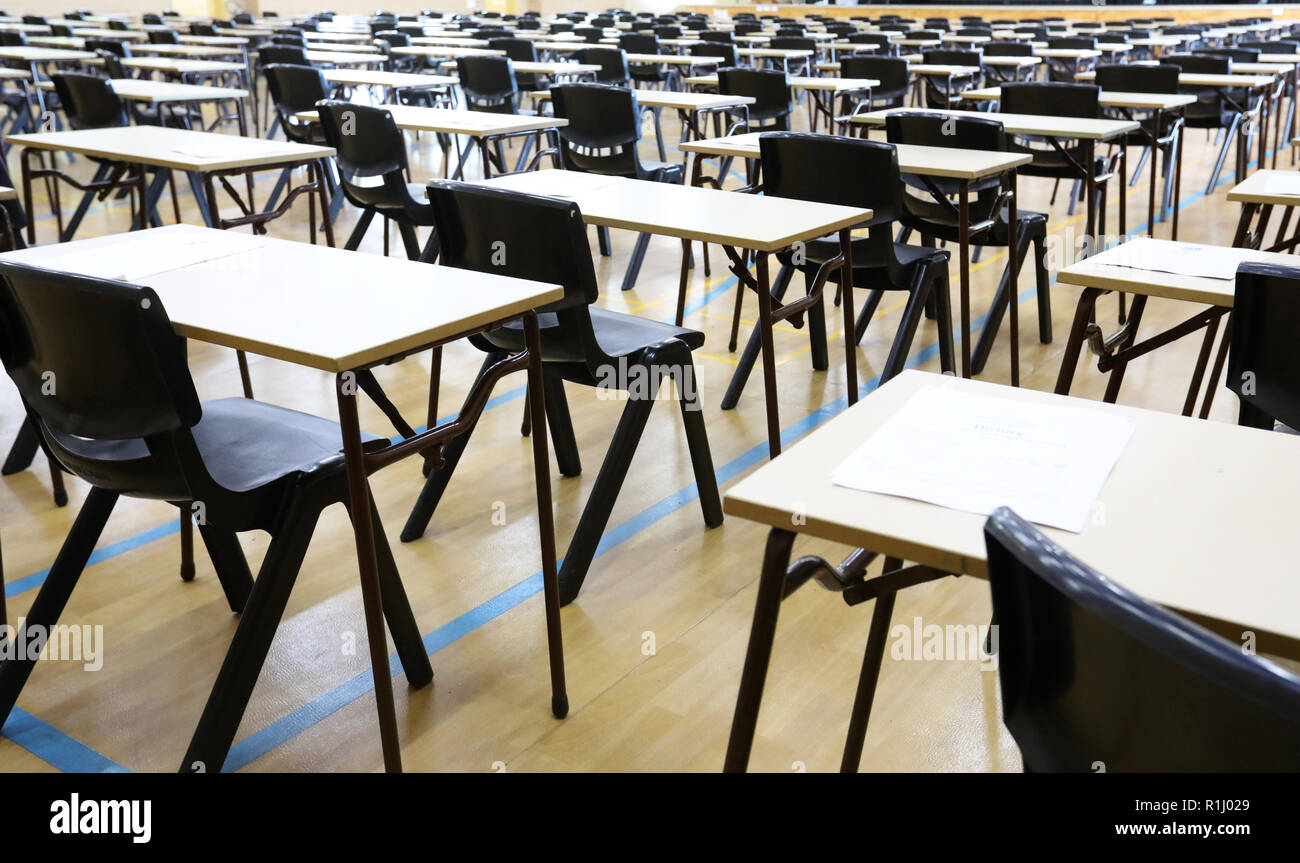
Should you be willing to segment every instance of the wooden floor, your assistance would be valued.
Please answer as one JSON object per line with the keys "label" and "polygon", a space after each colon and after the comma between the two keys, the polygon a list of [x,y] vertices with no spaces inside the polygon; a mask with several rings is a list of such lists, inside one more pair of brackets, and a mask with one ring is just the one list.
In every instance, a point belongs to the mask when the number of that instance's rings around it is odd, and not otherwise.
{"label": "wooden floor", "polygon": [[[397,706],[405,767],[422,771],[718,771],[721,767],[755,595],[765,529],[734,519],[711,531],[703,526],[678,411],[670,402],[655,408],[582,595],[562,613],[571,711],[563,722],[550,717],[530,450],[520,434],[523,380],[503,381],[425,538],[403,545],[396,538],[422,484],[417,461],[402,462],[371,481],[435,670],[434,685],[412,692],[398,673]],[[102,558],[87,568],[61,622],[104,626],[104,665],[93,673],[72,662],[40,662],[7,726],[0,742],[0,770],[109,769],[176,771],[236,624],[200,545],[196,581],[180,582],[175,508],[155,502],[121,500],[101,541]],[[370,771],[382,767],[352,539],[340,507],[323,517],[226,768],[253,771]],[[750,767],[766,771],[836,770],[870,615],[811,584],[785,602]],[[861,765],[864,771],[1015,771],[1019,754],[1000,721],[996,673],[972,661],[908,661],[886,658]],[[707,332],[707,343],[695,356],[714,461],[723,490],[766,461],[764,408],[758,372],[735,411],[718,408],[738,355],[726,350],[735,287],[713,246],[711,279],[697,266],[690,283],[687,324]],[[43,458],[31,470],[0,481],[0,522],[11,623],[24,614],[86,494],[86,485],[71,479],[69,506],[54,507]],[[832,367],[812,372],[806,333],[780,324],[776,336],[781,422],[791,440],[828,418],[845,394],[838,315],[828,316]],[[654,239],[635,291],[618,290],[635,236],[615,231],[612,257],[596,259],[602,306],[664,320],[673,316],[680,250],[677,240]],[[585,467],[581,478],[552,478],[560,550],[567,545],[618,419],[621,404],[574,386],[567,391]],[[1189,132],[1180,238],[1229,244],[1239,207],[1225,203],[1230,174],[1211,197],[1201,196],[1216,149],[1203,131]],[[987,585],[972,579],[948,579],[910,589],[897,600],[894,624],[985,625],[991,612]],[[1190,338],[1132,366],[1120,401],[1166,411],[1179,411],[1200,339]],[[1054,343],[1038,344],[1030,267],[1021,282],[1022,384],[1050,391],[1078,290],[1053,288]],[[258,398],[333,418],[336,408],[326,374],[251,357]],[[239,379],[232,351],[194,344],[190,363],[202,398],[238,395]],[[429,365],[423,355],[376,372],[406,416],[423,418]],[[872,383],[886,357],[904,299],[887,296],[858,353],[861,379]],[[1050,181],[1021,180],[1022,207],[1049,211],[1053,242],[1070,241],[1083,230],[1083,209],[1068,217],[1065,189],[1049,209]],[[442,413],[454,412],[482,358],[469,344],[457,344],[445,351]],[[983,315],[1006,256],[988,253],[973,267],[975,316]],[[125,203],[94,207],[80,236],[119,232],[129,226]],[[20,420],[17,399],[7,378],[0,385],[0,440],[7,448]],[[938,370],[935,326],[927,320],[917,334],[913,354],[922,369]],[[1190,315],[1188,306],[1152,299],[1145,322],[1150,329]],[[417,181],[438,171],[440,151],[426,134],[412,163]],[[272,234],[306,241],[307,217],[301,203],[294,214],[272,224]],[[1009,373],[1005,328],[983,378],[1006,383]],[[1074,394],[1100,399],[1104,380],[1085,359]],[[1129,194],[1131,230],[1146,223],[1146,177]],[[55,227],[43,198],[35,205],[39,241],[52,241]],[[1234,421],[1236,400],[1224,390],[1216,400],[1212,421]],[[801,539],[795,552],[839,557],[845,549]],[[363,427],[392,435],[381,414],[363,401]],[[265,554],[265,535],[241,537],[252,565]],[[345,238],[357,215],[345,207],[336,230]],[[362,251],[383,253],[377,226]],[[192,200],[183,196],[184,220],[198,222]],[[1102,322],[1113,327],[1114,299],[1107,299]],[[438,290],[438,268],[429,268],[429,290]],[[266,175],[257,193],[263,201],[274,175]],[[676,141],[677,125],[666,116],[666,136]],[[746,298],[746,335],[755,305]],[[655,149],[648,130],[642,153]]]}

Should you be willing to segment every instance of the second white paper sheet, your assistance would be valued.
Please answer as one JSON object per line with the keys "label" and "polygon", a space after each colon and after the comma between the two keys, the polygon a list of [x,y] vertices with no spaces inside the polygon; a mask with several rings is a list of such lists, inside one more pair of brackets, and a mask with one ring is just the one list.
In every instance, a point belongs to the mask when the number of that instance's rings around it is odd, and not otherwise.
{"label": "second white paper sheet", "polygon": [[1112,413],[959,392],[928,386],[917,393],[831,473],[836,485],[920,500],[963,511],[987,514],[1004,504],[1032,522],[1075,532],[1081,531],[1104,484],[1135,428],[1130,420]]}

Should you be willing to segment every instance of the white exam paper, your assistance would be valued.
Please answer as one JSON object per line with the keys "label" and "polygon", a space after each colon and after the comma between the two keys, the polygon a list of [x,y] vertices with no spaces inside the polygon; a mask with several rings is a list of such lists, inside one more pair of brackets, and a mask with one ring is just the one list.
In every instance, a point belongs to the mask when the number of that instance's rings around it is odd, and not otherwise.
{"label": "white exam paper", "polygon": [[72,243],[60,248],[57,256],[43,256],[40,266],[50,269],[127,282],[137,282],[150,276],[259,248],[265,243],[261,238],[231,231],[204,232],[200,235],[170,234],[167,244],[161,244],[151,230],[118,234],[111,243],[97,243],[86,245]]}
{"label": "white exam paper", "polygon": [[959,510],[986,515],[1006,505],[1031,522],[1080,533],[1104,484],[1135,428],[1125,417],[1089,409],[1030,403],[927,386],[918,392],[832,472],[832,483],[860,490],[911,498]]}
{"label": "white exam paper", "polygon": [[1255,250],[1196,244],[1142,237],[1130,240],[1097,255],[1090,260],[1095,263],[1189,276],[1228,280],[1234,280],[1239,264],[1249,261],[1269,260],[1267,253]]}

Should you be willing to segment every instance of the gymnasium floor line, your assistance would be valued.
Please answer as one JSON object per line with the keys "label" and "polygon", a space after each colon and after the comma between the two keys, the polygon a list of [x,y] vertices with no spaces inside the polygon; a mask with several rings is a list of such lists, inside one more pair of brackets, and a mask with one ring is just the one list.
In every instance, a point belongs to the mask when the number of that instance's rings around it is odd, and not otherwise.
{"label": "gymnasium floor line", "polygon": [[[373,676],[369,669],[232,746],[227,770],[236,770],[305,731],[324,718],[373,689]],[[511,609],[542,590],[540,571],[426,636],[423,642],[435,652]],[[597,558],[698,497],[698,490],[693,483],[605,533],[595,553]],[[47,733],[23,735],[41,751],[27,750],[51,764],[75,763],[81,751],[96,751],[44,722],[32,717]],[[837,398],[780,432],[783,445],[808,432],[848,406],[846,397]],[[720,484],[746,468],[761,461],[767,445],[761,444],[714,472]],[[913,368],[937,355],[938,343],[932,343],[909,357],[905,367]],[[859,387],[860,398],[875,389],[879,383],[879,375]],[[1206,196],[1203,189],[1180,202],[1180,211]],[[982,331],[987,321],[987,313],[972,321],[972,337]],[[1036,294],[1035,287],[1019,293],[1015,302],[1020,306]],[[502,395],[500,404],[520,396],[523,387]],[[400,661],[395,655],[389,658],[395,675],[400,673]],[[1141,235],[1148,223],[1144,220],[1131,233]],[[445,636],[456,631],[455,637],[439,644],[440,632]],[[10,737],[7,722],[0,736]],[[1222,177],[1216,189],[1232,178]],[[954,342],[960,344],[960,333],[954,333]],[[116,764],[101,754],[104,764]]]}

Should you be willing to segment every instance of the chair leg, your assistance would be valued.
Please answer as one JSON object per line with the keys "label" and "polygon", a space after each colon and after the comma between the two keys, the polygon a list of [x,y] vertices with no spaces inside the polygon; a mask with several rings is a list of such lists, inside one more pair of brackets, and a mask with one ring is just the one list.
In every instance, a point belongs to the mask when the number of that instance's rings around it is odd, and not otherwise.
{"label": "chair leg", "polygon": [[561,476],[574,477],[581,475],[581,461],[565,391],[563,378],[547,374],[543,376],[543,383],[547,418],[558,468]]}
{"label": "chair leg", "polygon": [[650,233],[640,233],[638,237],[622,283],[621,290],[626,291],[631,290],[635,285],[650,239]]}
{"label": "chair leg", "polygon": [[[1009,268],[1005,268],[986,317],[986,321],[972,354],[971,368],[972,374],[980,374],[984,368],[997,336],[1009,302],[1014,302],[1018,294],[1018,271],[1012,279]],[[1023,266],[1030,243],[1028,231],[1020,230],[1017,240],[1017,257],[1018,269]]]}
{"label": "chair leg", "polygon": [[376,506],[371,494],[371,518],[376,538],[376,555],[384,615],[402,667],[411,686],[417,689],[422,688],[433,680],[433,671],[418,625],[412,610]]}
{"label": "chair leg", "polygon": [[217,773],[221,770],[281,619],[319,516],[319,508],[304,501],[299,494],[282,515],[243,611],[237,628],[181,765],[180,772]]}
{"label": "chair leg", "polygon": [[1051,295],[1050,278],[1046,261],[1046,233],[1033,237],[1035,260],[1035,266],[1038,322],[1040,343],[1046,344],[1051,342],[1053,337],[1052,328]]}
{"label": "chair leg", "polygon": [[640,394],[642,398],[630,397],[627,402],[605,458],[566,554],[559,574],[560,604],[569,604],[578,594],[594,557],[654,403],[654,392]]}
{"label": "chair leg", "polygon": [[695,370],[687,350],[685,360],[674,367],[674,377],[678,391],[679,403],[704,521],[708,527],[716,527],[723,522],[723,513],[701,403],[696,385]]}
{"label": "chair leg", "polygon": [[0,475],[10,475],[21,472],[30,466],[39,447],[39,442],[36,431],[29,416],[22,423],[0,471]]}
{"label": "chair leg", "polygon": [[199,526],[200,534],[232,612],[239,613],[243,611],[253,588],[253,577],[235,532],[219,530],[206,523]]}
{"label": "chair leg", "polygon": [[[424,533],[466,447],[473,431],[473,427],[442,448],[443,465],[429,474],[400,535],[401,542],[410,542],[420,538]],[[479,373],[480,378],[491,365],[503,358],[504,354],[490,353],[485,358]]]}
{"label": "chair leg", "polygon": [[[853,706],[840,769],[841,773],[857,773],[880,670],[888,637],[889,626],[897,594],[891,591],[876,598]],[[884,564],[884,573],[901,568],[902,561],[894,558],[887,558]]]}
{"label": "chair leg", "polygon": [[[820,299],[808,309],[807,316],[812,367],[816,371],[825,371],[828,367],[828,353],[824,301]],[[811,274],[806,274],[806,281],[810,281],[814,278]]]}
{"label": "chair leg", "polygon": [[954,353],[954,336],[951,309],[950,282],[946,269],[941,269],[931,293],[931,300],[935,306],[937,327],[939,338],[941,372],[956,374],[956,367]]}
{"label": "chair leg", "polygon": [[186,505],[181,505],[179,515],[179,529],[181,548],[181,560],[179,568],[179,573],[183,582],[192,582],[195,576],[195,570],[193,548],[193,525],[190,512]]}
{"label": "chair leg", "polygon": [[881,375],[880,383],[885,383],[904,370],[912,342],[924,312],[924,307],[928,293],[933,287],[932,282],[922,276],[918,277],[912,289],[886,363]]}
{"label": "chair leg", "polygon": [[406,222],[398,221],[397,224],[400,236],[403,242],[406,253],[409,260],[420,260],[422,252],[414,226]]}
{"label": "chair leg", "polygon": [[601,256],[608,257],[611,255],[611,249],[609,228],[601,226],[596,229],[599,249]]}
{"label": "chair leg", "polygon": [[[723,410],[733,409],[737,403],[756,362],[761,349],[760,327],[755,326],[739,361],[721,405]],[[784,297],[794,270],[793,267],[782,266],[772,287],[772,296],[779,301]]]}
{"label": "chair leg", "polygon": [[731,329],[728,346],[729,352],[735,352],[738,341],[738,335],[741,319],[744,297],[746,290],[746,286],[737,279],[735,301]]}
{"label": "chair leg", "polygon": [[880,289],[873,289],[869,292],[867,301],[859,312],[855,326],[855,344],[860,345],[870,322],[883,297],[884,291]]}
{"label": "chair leg", "polygon": [[367,208],[363,210],[354,229],[349,236],[344,248],[347,250],[354,251],[358,249],[375,215],[375,210]]}
{"label": "chair leg", "polygon": [[[57,623],[118,499],[117,493],[92,487],[37,595],[25,618],[25,632],[47,632]],[[5,723],[35,665],[36,657],[16,656],[0,663],[0,728]]]}

